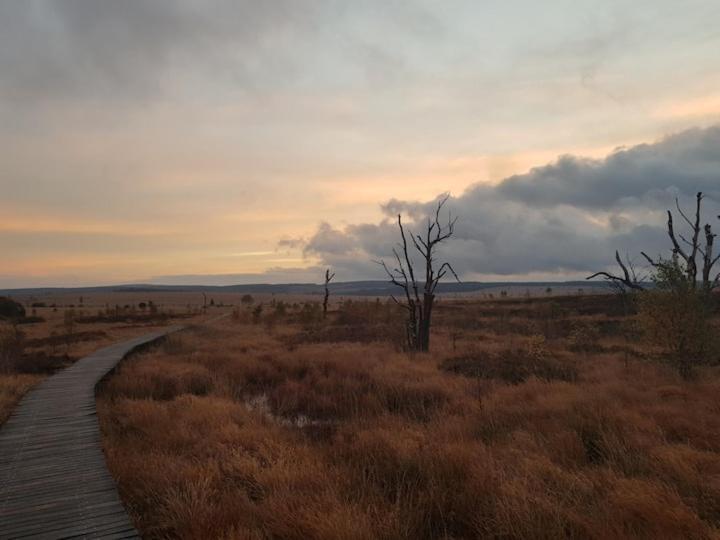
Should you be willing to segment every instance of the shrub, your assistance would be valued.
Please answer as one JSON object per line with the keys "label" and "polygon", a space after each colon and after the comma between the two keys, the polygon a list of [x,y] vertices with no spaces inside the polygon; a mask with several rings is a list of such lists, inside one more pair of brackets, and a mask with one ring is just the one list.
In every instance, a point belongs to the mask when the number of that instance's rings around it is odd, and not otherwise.
{"label": "shrub", "polygon": [[26,313],[25,308],[19,303],[7,297],[0,297],[0,319],[11,320],[25,317]]}
{"label": "shrub", "polygon": [[689,283],[682,268],[676,260],[659,262],[653,281],[656,286],[654,290],[646,291],[638,298],[639,305],[638,322],[640,328],[652,346],[659,347],[663,356],[676,366],[680,374],[686,378],[690,376],[695,365],[717,361],[718,347],[717,335],[711,320],[713,299]]}

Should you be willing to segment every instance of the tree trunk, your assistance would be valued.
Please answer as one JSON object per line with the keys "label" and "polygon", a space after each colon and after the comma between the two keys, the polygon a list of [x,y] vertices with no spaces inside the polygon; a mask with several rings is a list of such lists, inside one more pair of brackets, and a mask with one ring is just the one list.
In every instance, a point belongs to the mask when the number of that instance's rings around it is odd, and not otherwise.
{"label": "tree trunk", "polygon": [[713,259],[713,250],[714,240],[716,235],[712,233],[712,229],[710,224],[706,224],[704,228],[706,242],[703,259],[703,292],[708,295],[712,292],[713,284],[711,273],[712,268],[716,259]]}
{"label": "tree trunk", "polygon": [[335,273],[330,273],[330,268],[326,269],[324,287],[323,313],[323,319],[325,319],[327,315],[329,295],[330,295],[329,287],[329,283],[331,282],[335,275]]}
{"label": "tree trunk", "polygon": [[424,352],[429,351],[430,335],[431,322],[434,299],[434,294],[426,293],[424,295],[423,308],[423,312],[419,331],[418,350]]}

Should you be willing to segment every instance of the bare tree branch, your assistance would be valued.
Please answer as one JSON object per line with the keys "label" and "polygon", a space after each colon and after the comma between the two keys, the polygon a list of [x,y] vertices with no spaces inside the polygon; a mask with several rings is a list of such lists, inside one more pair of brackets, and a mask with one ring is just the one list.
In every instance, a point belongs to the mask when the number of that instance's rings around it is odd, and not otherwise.
{"label": "bare tree branch", "polygon": [[720,255],[713,258],[714,239],[717,235],[712,232],[712,228],[710,224],[706,224],[704,227],[705,241],[705,248],[703,252],[703,273],[702,277],[703,283],[703,288],[708,292],[712,291],[717,285],[718,279],[712,280],[711,282],[711,276],[712,270],[716,262],[720,259]]}
{"label": "bare tree branch", "polygon": [[672,213],[668,210],[667,212],[668,218],[667,224],[668,234],[670,238],[673,245],[673,251],[678,254],[686,261],[688,260],[688,256],[683,250],[680,246],[675,236],[674,230]]}
{"label": "bare tree branch", "polygon": [[406,310],[410,310],[411,309],[408,305],[403,303],[398,300],[397,299],[394,295],[390,295],[391,299],[399,306]]}
{"label": "bare tree branch", "polygon": [[693,223],[687,216],[683,211],[680,206],[678,197],[675,197],[675,204],[677,209],[680,214],[691,228],[694,227]]}
{"label": "bare tree branch", "polygon": [[655,261],[643,251],[641,251],[641,255],[648,261],[651,266],[656,267],[658,266],[658,263]]}
{"label": "bare tree branch", "polygon": [[[403,289],[406,299],[404,305],[393,297],[397,304],[402,305],[408,312],[407,329],[408,348],[415,350],[427,351],[429,347],[430,328],[436,288],[441,279],[449,272],[459,281],[457,274],[449,262],[443,262],[436,272],[435,265],[435,252],[437,245],[450,238],[454,233],[456,220],[449,212],[446,226],[441,221],[441,212],[450,195],[446,194],[438,200],[433,215],[427,219],[424,235],[414,234],[410,231],[406,231],[400,214],[397,220],[401,241],[399,245],[401,252],[393,248],[393,254],[399,267],[391,270],[384,261],[379,262],[388,276],[391,283]],[[425,262],[425,277],[421,296],[420,285],[416,279],[415,268],[408,249],[408,235],[412,245]]]}
{"label": "bare tree branch", "polygon": [[443,269],[448,269],[459,284],[461,281],[450,263],[444,262],[438,271],[438,275],[437,280],[438,282],[447,272]]}
{"label": "bare tree branch", "polygon": [[604,271],[595,273],[585,279],[590,280],[596,277],[601,276],[609,281],[617,284],[622,288],[629,288],[635,290],[644,290],[644,287],[638,283],[636,274],[630,260],[626,265],[622,260],[617,250],[615,251],[615,258],[617,263],[623,272],[623,276],[617,276]]}
{"label": "bare tree branch", "polygon": [[688,246],[693,247],[693,244],[684,237],[685,236],[681,235],[682,234],[678,235],[682,241],[686,243]]}
{"label": "bare tree branch", "polygon": [[[700,253],[702,262],[702,276],[701,285],[704,293],[708,293],[718,285],[718,276],[713,280],[711,276],[714,266],[720,259],[720,254],[713,256],[714,239],[717,235],[713,233],[711,225],[707,223],[701,228],[701,213],[702,201],[704,197],[702,192],[697,192],[696,197],[695,214],[692,220],[680,206],[679,199],[675,197],[675,204],[677,211],[691,230],[691,235],[689,239],[685,235],[676,232],[672,212],[667,210],[667,232],[672,244],[673,260],[681,259],[684,264],[684,274],[688,284],[694,291],[698,286],[698,279],[699,267],[697,259]],[[630,283],[634,284],[633,288],[643,289],[638,285],[641,280],[637,278],[631,264],[625,265],[616,251],[616,260],[623,271],[623,276],[617,276],[607,272],[599,272],[592,275],[588,279],[600,276],[612,282],[631,287]],[[652,267],[659,268],[664,262],[662,258],[656,261],[644,252],[640,253]],[[705,245],[701,245],[700,234],[704,231]],[[688,250],[683,249],[678,239],[687,246]],[[630,266],[631,272],[627,271]]]}

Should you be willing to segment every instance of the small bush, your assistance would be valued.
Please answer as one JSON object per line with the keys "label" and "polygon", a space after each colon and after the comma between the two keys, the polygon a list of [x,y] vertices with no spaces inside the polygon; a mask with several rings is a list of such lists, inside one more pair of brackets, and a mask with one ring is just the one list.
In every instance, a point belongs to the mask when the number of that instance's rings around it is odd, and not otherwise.
{"label": "small bush", "polygon": [[659,264],[654,279],[656,288],[645,292],[638,298],[638,325],[652,347],[660,349],[661,355],[675,365],[682,376],[688,378],[691,374],[694,366],[702,364],[716,363],[718,359],[718,334],[712,323],[713,306],[711,297],[696,289],[684,276],[683,270],[676,261],[664,261]]}
{"label": "small bush", "polygon": [[11,320],[25,317],[26,313],[25,308],[19,303],[7,297],[0,297],[0,319]]}

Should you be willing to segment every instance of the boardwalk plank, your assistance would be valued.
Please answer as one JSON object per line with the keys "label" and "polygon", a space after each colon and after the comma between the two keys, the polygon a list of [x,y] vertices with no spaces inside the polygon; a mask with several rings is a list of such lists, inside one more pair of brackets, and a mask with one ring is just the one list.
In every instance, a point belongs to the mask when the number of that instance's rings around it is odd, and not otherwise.
{"label": "boardwalk plank", "polygon": [[95,386],[121,359],[134,350],[181,328],[170,328],[100,349],[40,384],[26,395],[0,430],[0,538],[113,538],[138,538],[138,534],[121,503],[114,480],[109,473],[103,456],[95,402]]}
{"label": "boardwalk plank", "polygon": [[[31,522],[18,522],[7,528],[7,533],[13,537],[20,535],[47,534],[59,531],[73,529],[78,527],[86,529],[90,529],[94,526],[86,520],[79,522],[71,517],[63,516],[53,516],[50,518],[43,515],[43,519]],[[99,512],[95,518],[100,525],[105,526],[116,526],[118,523],[127,525],[127,517],[125,513],[115,508],[110,512]]]}

